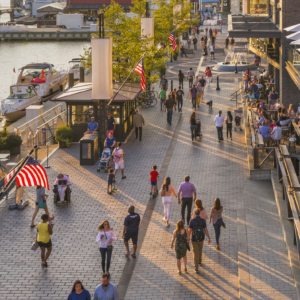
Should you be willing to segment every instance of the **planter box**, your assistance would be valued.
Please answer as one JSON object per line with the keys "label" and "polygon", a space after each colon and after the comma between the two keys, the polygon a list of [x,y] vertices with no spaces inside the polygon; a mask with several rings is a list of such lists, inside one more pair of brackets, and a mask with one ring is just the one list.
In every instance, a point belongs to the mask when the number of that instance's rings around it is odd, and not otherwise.
{"label": "planter box", "polygon": [[20,154],[20,150],[21,146],[19,146],[14,148],[10,151],[10,153],[11,155]]}
{"label": "planter box", "polygon": [[59,148],[67,148],[66,142],[59,142]]}

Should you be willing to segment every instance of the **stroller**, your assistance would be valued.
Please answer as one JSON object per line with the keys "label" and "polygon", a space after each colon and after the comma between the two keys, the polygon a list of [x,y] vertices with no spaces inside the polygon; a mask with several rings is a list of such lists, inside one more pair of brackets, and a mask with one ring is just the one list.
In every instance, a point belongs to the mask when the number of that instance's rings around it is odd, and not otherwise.
{"label": "stroller", "polygon": [[195,140],[197,137],[198,136],[200,140],[202,136],[201,129],[201,123],[200,119],[196,119],[198,120],[197,129],[195,131]]}
{"label": "stroller", "polygon": [[101,169],[105,169],[105,173],[106,171],[107,173],[110,166],[111,160],[111,150],[109,148],[105,148],[102,153],[101,156],[97,170],[97,172],[100,172]]}
{"label": "stroller", "polygon": [[[71,188],[67,185],[67,181],[65,180],[59,180],[58,183],[58,185],[54,185],[53,189],[54,197],[54,204],[62,203],[66,203],[67,205],[70,203],[71,193]],[[64,195],[64,201],[61,201],[60,196],[60,192],[62,188]],[[66,176],[70,177],[67,175],[66,175]]]}
{"label": "stroller", "polygon": [[242,117],[241,119],[241,113],[237,111],[234,112],[236,112],[234,120],[235,121],[235,125],[234,129],[236,132],[239,127],[240,131],[242,131],[241,122]]}

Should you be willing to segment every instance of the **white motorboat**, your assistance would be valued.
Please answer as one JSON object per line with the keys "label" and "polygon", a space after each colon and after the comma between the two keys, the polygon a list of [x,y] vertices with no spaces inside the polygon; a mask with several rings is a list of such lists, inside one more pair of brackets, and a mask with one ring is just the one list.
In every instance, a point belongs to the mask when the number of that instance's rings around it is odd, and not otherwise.
{"label": "white motorboat", "polygon": [[1,101],[1,111],[2,113],[8,121],[15,121],[25,115],[26,111],[25,110],[28,106],[40,104],[41,98],[38,94],[33,84],[29,84],[27,85],[14,85],[10,87],[10,92],[9,96],[5,99]]}
{"label": "white motorboat", "polygon": [[38,95],[41,97],[42,102],[47,100],[57,92],[63,90],[67,82],[68,76],[67,71],[63,70],[57,71],[59,70],[54,69],[54,65],[47,63],[33,63],[25,66],[21,68],[18,77],[17,81],[17,85],[21,84],[22,85],[26,85],[30,84],[34,85]]}
{"label": "white motorboat", "polygon": [[[69,61],[69,65],[70,64],[72,69],[74,73],[74,80],[79,80],[80,78],[80,67],[81,59],[79,58],[76,58],[72,59],[72,61]],[[84,69],[84,76],[88,75],[89,74],[89,70],[88,69]]]}

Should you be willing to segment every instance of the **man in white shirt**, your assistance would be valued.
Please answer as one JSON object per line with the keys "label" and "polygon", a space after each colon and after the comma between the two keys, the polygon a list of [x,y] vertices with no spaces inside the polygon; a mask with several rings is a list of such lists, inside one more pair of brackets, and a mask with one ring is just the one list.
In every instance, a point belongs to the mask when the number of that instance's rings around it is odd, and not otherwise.
{"label": "man in white shirt", "polygon": [[224,139],[223,138],[222,128],[223,130],[224,117],[222,116],[222,112],[220,109],[218,116],[217,114],[214,120],[216,124],[218,136],[218,140],[219,142]]}
{"label": "man in white shirt", "polygon": [[215,59],[214,54],[214,47],[212,44],[210,47],[210,58],[213,59],[211,58]]}
{"label": "man in white shirt", "polygon": [[277,122],[275,127],[273,129],[273,133],[272,131],[271,137],[273,141],[278,141],[282,139],[282,129],[279,122]]}
{"label": "man in white shirt", "polygon": [[260,71],[258,68],[258,70],[262,75],[260,76],[264,76],[262,77],[267,78],[269,74],[269,72],[267,70],[263,69],[263,71]]}

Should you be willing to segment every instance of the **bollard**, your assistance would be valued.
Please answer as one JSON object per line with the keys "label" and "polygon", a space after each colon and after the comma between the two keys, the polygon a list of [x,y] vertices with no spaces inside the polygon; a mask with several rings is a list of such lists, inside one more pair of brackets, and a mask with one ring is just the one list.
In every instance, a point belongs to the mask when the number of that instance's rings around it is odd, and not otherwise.
{"label": "bollard", "polygon": [[217,86],[216,90],[220,90],[219,83],[219,77],[217,75]]}
{"label": "bollard", "polygon": [[171,53],[171,58],[170,62],[173,62],[172,57],[172,51]]}
{"label": "bollard", "polygon": [[237,62],[235,65],[235,73],[237,74],[238,73],[237,68]]}
{"label": "bollard", "polygon": [[84,82],[84,65],[81,63],[80,62],[79,69],[79,82]]}
{"label": "bollard", "polygon": [[74,72],[72,68],[69,70],[69,88],[73,87],[74,85]]}
{"label": "bollard", "polygon": [[171,93],[173,90],[173,80],[171,80]]}

